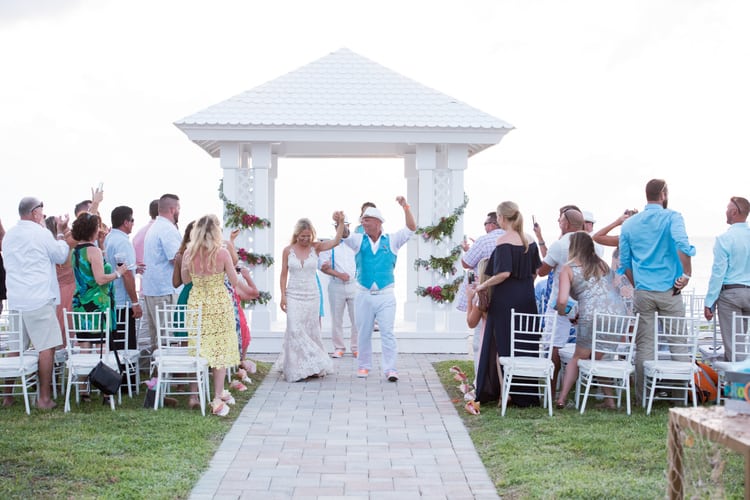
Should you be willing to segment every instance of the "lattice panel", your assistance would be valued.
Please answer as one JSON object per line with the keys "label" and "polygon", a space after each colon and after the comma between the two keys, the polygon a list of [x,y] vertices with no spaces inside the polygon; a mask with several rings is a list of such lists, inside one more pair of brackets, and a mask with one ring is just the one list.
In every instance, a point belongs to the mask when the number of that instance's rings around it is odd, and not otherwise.
{"label": "lattice panel", "polygon": [[254,190],[254,179],[253,170],[248,168],[242,168],[237,170],[237,189],[238,197],[237,204],[245,208],[248,213],[254,213],[254,198],[253,194]]}
{"label": "lattice panel", "polygon": [[[451,180],[450,171],[443,169],[439,169],[434,172],[433,197],[433,215],[432,219],[437,222],[441,217],[451,213],[454,208],[451,203]],[[450,253],[450,250],[453,246],[453,242],[445,240],[442,244],[436,245],[432,252],[433,255],[446,256]]]}

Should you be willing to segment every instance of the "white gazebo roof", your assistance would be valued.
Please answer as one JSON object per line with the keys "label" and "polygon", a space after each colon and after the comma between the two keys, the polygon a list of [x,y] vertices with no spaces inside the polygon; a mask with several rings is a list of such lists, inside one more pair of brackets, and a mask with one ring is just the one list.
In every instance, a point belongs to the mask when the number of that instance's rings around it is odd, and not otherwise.
{"label": "white gazebo roof", "polygon": [[502,120],[403,76],[347,49],[343,48],[307,65],[175,122],[176,126],[212,156],[219,157],[221,142],[272,142],[277,156],[295,157],[371,156],[398,157],[414,152],[414,144],[467,144],[471,156],[499,142],[513,126]]}

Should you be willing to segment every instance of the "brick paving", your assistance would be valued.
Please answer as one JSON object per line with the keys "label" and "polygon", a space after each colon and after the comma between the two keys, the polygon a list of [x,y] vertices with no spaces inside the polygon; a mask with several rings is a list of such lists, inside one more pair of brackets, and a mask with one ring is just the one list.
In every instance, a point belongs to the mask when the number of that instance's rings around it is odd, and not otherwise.
{"label": "brick paving", "polygon": [[[387,382],[376,368],[367,379],[356,378],[356,360],[348,355],[333,362],[337,372],[324,378],[294,383],[286,383],[277,371],[266,377],[225,438],[207,470],[193,489],[191,499],[388,499],[428,498],[433,499],[495,499],[499,498],[461,420],[432,367],[433,362],[457,357],[453,355],[399,354],[399,382]],[[275,358],[266,355],[253,357],[271,362]],[[379,358],[376,354],[373,365],[379,368]]]}

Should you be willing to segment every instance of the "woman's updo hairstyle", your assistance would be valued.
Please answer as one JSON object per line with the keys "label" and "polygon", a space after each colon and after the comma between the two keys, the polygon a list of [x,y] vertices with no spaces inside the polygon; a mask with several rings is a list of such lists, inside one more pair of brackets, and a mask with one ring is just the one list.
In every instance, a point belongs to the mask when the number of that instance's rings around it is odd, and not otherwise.
{"label": "woman's updo hairstyle", "polygon": [[523,230],[523,217],[517,204],[511,201],[504,201],[497,206],[497,215],[510,223],[512,230],[519,234],[524,246],[525,250],[528,250],[529,245]]}

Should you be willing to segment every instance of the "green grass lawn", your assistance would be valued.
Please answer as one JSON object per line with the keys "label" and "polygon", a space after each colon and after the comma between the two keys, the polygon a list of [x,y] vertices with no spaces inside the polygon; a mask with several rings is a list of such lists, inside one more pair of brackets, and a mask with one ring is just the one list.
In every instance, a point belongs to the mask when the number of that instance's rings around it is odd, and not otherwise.
{"label": "green grass lawn", "polygon": [[[588,498],[647,499],[666,498],[668,404],[657,403],[648,417],[641,407],[634,406],[630,417],[624,411],[601,410],[589,407],[582,416],[576,409],[556,410],[551,418],[544,408],[508,408],[505,418],[500,416],[500,409],[493,405],[485,405],[477,417],[463,410],[464,400],[448,368],[457,364],[467,374],[473,374],[473,362],[446,361],[435,364],[435,369],[464,422],[490,477],[502,498]],[[737,454],[725,449],[722,457],[726,461],[719,485],[701,485],[699,498],[743,498],[743,459]],[[700,453],[686,448],[685,455]],[[715,457],[704,456],[706,462]]]}
{"label": "green grass lawn", "polygon": [[0,498],[186,498],[215,453],[223,438],[270,368],[270,364],[258,362],[258,373],[250,376],[254,381],[245,392],[234,392],[237,403],[226,418],[211,417],[209,406],[206,417],[201,416],[200,411],[187,409],[187,398],[179,398],[179,407],[155,410],[143,408],[144,390],[133,400],[123,395],[123,404],[113,411],[94,396],[91,403],[73,404],[71,412],[63,413],[63,397],[57,399],[58,407],[51,411],[33,410],[27,417],[20,397],[11,408],[0,408]]}
{"label": "green grass lawn", "polygon": [[[255,382],[246,392],[235,393],[237,403],[227,418],[202,417],[198,411],[188,410],[184,399],[176,409],[147,410],[142,407],[144,392],[136,399],[123,398],[123,405],[113,412],[98,399],[73,407],[69,414],[62,413],[62,397],[57,400],[59,407],[52,411],[33,410],[28,417],[19,398],[11,408],[0,408],[0,498],[187,498],[245,404],[252,404],[251,395],[271,368],[269,363],[258,363],[258,373],[251,376]],[[542,408],[525,409],[509,408],[505,418],[495,406],[485,406],[478,417],[464,412],[462,396],[448,368],[457,364],[467,373],[471,373],[472,362],[445,361],[434,366],[463,420],[499,495],[504,498],[664,498],[666,493],[666,439],[668,406],[659,403],[648,417],[641,408],[634,408],[633,414],[592,409],[581,415],[574,410],[556,411],[551,419]],[[698,498],[743,498],[743,461],[737,454],[724,453],[725,463],[721,483],[723,490],[712,489],[709,495],[704,488]]]}

